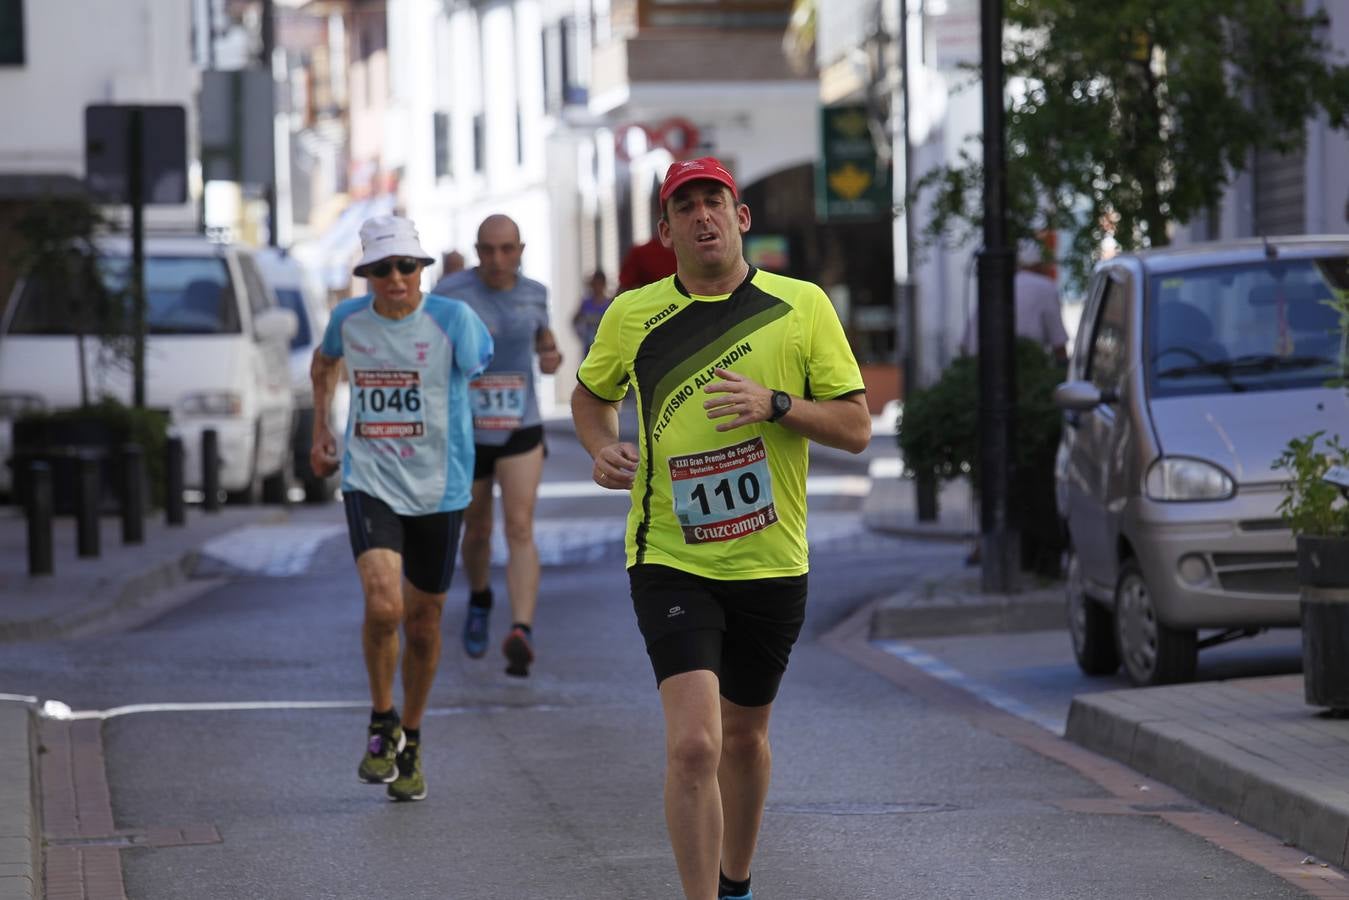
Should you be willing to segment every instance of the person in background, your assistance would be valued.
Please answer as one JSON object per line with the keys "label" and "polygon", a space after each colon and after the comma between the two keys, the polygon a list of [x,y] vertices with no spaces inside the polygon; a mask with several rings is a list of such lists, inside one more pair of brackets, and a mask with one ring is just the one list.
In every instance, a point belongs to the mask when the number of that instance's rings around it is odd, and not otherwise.
{"label": "person in background", "polygon": [[[327,417],[343,363],[351,386],[350,409],[341,464],[343,497],[351,545],[364,595],[362,646],[372,702],[366,749],[356,772],[361,782],[386,784],[388,797],[397,801],[419,801],[428,795],[421,763],[421,723],[439,660],[441,613],[453,573],[462,513],[469,502],[473,460],[472,423],[468,408],[469,381],[489,365],[494,343],[480,319],[463,302],[421,293],[421,275],[433,259],[422,249],[412,221],[384,215],[366,221],[360,231],[363,254],[353,273],[366,279],[372,293],[338,304],[310,364],[315,407],[310,464],[316,475],[326,478],[338,469],[337,445]],[[394,682],[399,666],[400,624],[406,641],[402,659],[404,702],[402,718],[394,706]]]}
{"label": "person in background", "polygon": [[582,358],[587,353],[594,339],[600,321],[605,310],[611,301],[607,291],[607,277],[603,271],[597,269],[589,278],[589,290],[581,299],[577,312],[573,319],[573,325],[582,346]]}
{"label": "person in background", "polygon": [[549,323],[546,287],[519,273],[524,246],[517,223],[505,215],[493,214],[480,223],[476,246],[480,265],[440,279],[435,292],[464,300],[484,321],[496,345],[491,365],[470,385],[476,452],[471,502],[464,515],[463,560],[471,589],[462,632],[463,649],[472,658],[484,657],[488,643],[490,614],[493,604],[490,575],[494,483],[500,486],[507,549],[506,582],[513,621],[502,646],[508,675],[525,678],[535,657],[533,627],[540,581],[540,565],[533,531],[534,513],[545,453],[544,436],[534,377],[535,360],[543,374],[555,373],[562,359]]}
{"label": "person in background", "polygon": [[452,250],[442,254],[442,268],[441,277],[443,278],[447,276],[463,270],[466,264],[463,254],[456,250]]}
{"label": "person in background", "polygon": [[675,273],[677,264],[674,251],[663,243],[658,235],[648,241],[631,247],[621,262],[618,278],[618,293],[622,293],[648,284]]}
{"label": "person in background", "polygon": [[[1063,323],[1057,284],[1054,278],[1052,261],[1046,259],[1039,241],[1023,240],[1018,244],[1017,261],[1018,268],[1013,281],[1016,335],[1034,340],[1060,363],[1067,362],[1067,335]],[[966,355],[975,355],[978,351],[977,305],[967,320],[960,350]]]}
{"label": "person in background", "polygon": [[[750,869],[771,777],[769,714],[804,619],[807,593],[806,482],[810,441],[859,454],[869,444],[871,425],[861,373],[830,301],[817,285],[753,269],[745,260],[742,241],[752,222],[729,171],[713,157],[673,163],[661,187],[660,239],[677,255],[677,274],[627,294],[607,310],[590,353],[580,367],[571,405],[578,438],[594,460],[592,478],[602,487],[631,492],[626,544],[632,603],[656,679],[666,726],[665,818],[686,900],[751,900]],[[639,445],[620,441],[618,406],[630,388],[638,396]]]}

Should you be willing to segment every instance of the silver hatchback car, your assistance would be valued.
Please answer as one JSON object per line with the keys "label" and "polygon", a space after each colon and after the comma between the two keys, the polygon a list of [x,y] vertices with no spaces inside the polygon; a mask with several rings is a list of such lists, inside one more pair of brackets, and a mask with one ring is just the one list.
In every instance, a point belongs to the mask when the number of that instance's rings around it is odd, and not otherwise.
{"label": "silver hatchback car", "polygon": [[1070,632],[1078,664],[1088,674],[1110,674],[1123,664],[1133,684],[1148,685],[1190,680],[1200,649],[1275,626],[1297,626],[1300,617],[1294,540],[1277,513],[1285,475],[1272,467],[1289,440],[1319,430],[1349,436],[1349,402],[1345,390],[1326,383],[1344,375],[1342,327],[1330,300],[1349,291],[1349,237],[1296,237],[1167,248],[1123,255],[1099,263],[1094,270],[1068,377],[1054,395],[1065,416],[1056,469],[1057,506],[1070,538],[1065,575]]}

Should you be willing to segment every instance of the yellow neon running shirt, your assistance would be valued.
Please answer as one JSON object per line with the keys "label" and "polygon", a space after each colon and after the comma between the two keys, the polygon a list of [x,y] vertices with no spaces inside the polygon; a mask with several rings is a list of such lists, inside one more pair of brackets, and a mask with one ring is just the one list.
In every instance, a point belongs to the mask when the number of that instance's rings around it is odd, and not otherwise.
{"label": "yellow neon running shirt", "polygon": [[744,375],[766,387],[813,400],[830,400],[865,391],[861,375],[834,308],[816,285],[751,268],[746,280],[728,296],[690,296],[675,275],[621,295],[606,309],[593,344],[578,373],[579,383],[598,398],[616,403],[632,388],[638,403],[640,457],[626,532],[627,564],[659,564],[715,579],[747,579],[798,575],[807,572],[806,511],[807,439],[778,424],[762,422],[723,432],[706,416],[704,386],[720,379],[712,371],[718,366]]}

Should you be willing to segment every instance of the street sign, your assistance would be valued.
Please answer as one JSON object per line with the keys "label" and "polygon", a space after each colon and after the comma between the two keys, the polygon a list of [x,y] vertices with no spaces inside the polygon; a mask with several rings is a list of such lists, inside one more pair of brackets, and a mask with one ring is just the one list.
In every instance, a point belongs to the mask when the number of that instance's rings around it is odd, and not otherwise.
{"label": "street sign", "polygon": [[140,202],[144,204],[183,204],[187,199],[186,111],[181,105],[117,105],[95,104],[85,108],[85,148],[86,182],[90,192],[105,202],[131,204],[135,198],[131,194],[129,163],[132,157],[133,130],[139,119],[140,137]]}
{"label": "street sign", "polygon": [[891,220],[893,206],[890,164],[880,163],[871,135],[866,108],[860,105],[821,108],[821,157],[816,169],[817,216],[824,221]]}
{"label": "street sign", "polygon": [[274,131],[276,85],[270,71],[262,68],[203,72],[200,99],[200,124],[201,152],[204,180],[232,181],[257,187],[266,187],[275,184]]}

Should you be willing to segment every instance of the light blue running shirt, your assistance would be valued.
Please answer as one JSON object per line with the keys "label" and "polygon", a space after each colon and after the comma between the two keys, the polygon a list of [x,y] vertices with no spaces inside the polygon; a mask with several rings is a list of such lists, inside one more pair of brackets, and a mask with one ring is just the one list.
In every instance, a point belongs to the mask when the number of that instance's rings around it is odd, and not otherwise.
{"label": "light blue running shirt", "polygon": [[546,288],[539,282],[519,275],[514,287],[504,291],[491,288],[482,282],[476,267],[448,275],[435,284],[435,293],[464,300],[482,320],[493,338],[495,349],[492,361],[486,370],[470,387],[474,421],[474,440],[478,445],[499,446],[505,444],[514,431],[541,424],[534,375],[535,343],[538,334],[549,326]]}
{"label": "light blue running shirt", "polygon": [[470,380],[481,373],[492,359],[493,341],[482,321],[462,302],[433,294],[425,295],[418,309],[399,321],[377,314],[371,294],[343,301],[332,313],[320,350],[326,356],[344,359],[350,383],[350,405],[342,463],[342,491],[362,491],[381,499],[400,515],[423,515],[464,509],[470,501],[474,454],[468,387]]}

